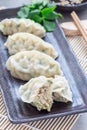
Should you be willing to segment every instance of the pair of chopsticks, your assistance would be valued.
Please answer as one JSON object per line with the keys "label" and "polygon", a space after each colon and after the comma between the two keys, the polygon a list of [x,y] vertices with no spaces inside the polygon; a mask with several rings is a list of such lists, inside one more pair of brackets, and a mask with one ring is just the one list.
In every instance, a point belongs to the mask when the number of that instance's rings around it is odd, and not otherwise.
{"label": "pair of chopsticks", "polygon": [[79,30],[83,37],[86,42],[87,42],[87,34],[86,30],[83,25],[82,25],[80,20],[76,13],[73,11],[71,14],[72,17],[76,26]]}

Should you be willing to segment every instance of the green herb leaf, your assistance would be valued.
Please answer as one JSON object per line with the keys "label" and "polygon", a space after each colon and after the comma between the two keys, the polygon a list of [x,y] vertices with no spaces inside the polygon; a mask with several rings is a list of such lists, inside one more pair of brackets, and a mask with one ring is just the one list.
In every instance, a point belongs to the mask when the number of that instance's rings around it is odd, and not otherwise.
{"label": "green herb leaf", "polygon": [[45,8],[41,11],[43,16],[47,15],[46,14],[51,12],[55,10],[55,6],[51,6],[53,7]]}
{"label": "green herb leaf", "polygon": [[43,22],[42,21],[42,17],[40,17],[39,13],[40,15],[40,10],[36,9],[37,10],[31,10],[29,13],[28,18],[29,18],[39,23]]}
{"label": "green herb leaf", "polygon": [[31,9],[39,9],[40,6],[43,6],[43,0],[33,0],[32,2],[28,7]]}
{"label": "green herb leaf", "polygon": [[58,13],[57,13],[54,11],[50,12],[47,12],[44,17],[45,17],[45,19],[49,20],[53,20],[57,18],[62,17],[62,15]]}
{"label": "green herb leaf", "polygon": [[43,5],[44,7],[48,5],[49,4],[49,0],[44,0],[43,3]]}
{"label": "green herb leaf", "polygon": [[29,13],[29,18],[34,18],[35,15],[39,15],[40,14],[40,10],[36,9],[35,10],[31,10]]}
{"label": "green herb leaf", "polygon": [[32,19],[38,23],[41,23],[42,21],[42,17],[41,17],[37,15],[35,15]]}
{"label": "green herb leaf", "polygon": [[60,13],[58,13],[58,18],[61,17],[59,18],[63,18],[63,15]]}
{"label": "green herb leaf", "polygon": [[34,4],[30,4],[26,6],[30,9],[36,9],[37,5],[36,4],[32,5]]}
{"label": "green herb leaf", "polygon": [[29,13],[29,8],[25,6],[24,8],[23,6],[17,14],[18,17],[21,18],[27,18]]}
{"label": "green herb leaf", "polygon": [[51,2],[50,0],[33,0],[31,4],[27,5],[25,5],[21,8],[17,14],[18,18],[24,18],[31,19],[38,23],[39,23],[44,26],[44,27],[46,30],[47,31],[52,31],[54,30],[56,25],[55,26],[55,21],[53,21],[57,18],[63,17],[62,14],[58,13],[55,11],[56,7],[56,6],[55,2]]}
{"label": "green herb leaf", "polygon": [[54,30],[56,26],[55,23],[56,22],[46,21],[48,20],[43,20],[43,24],[47,32],[50,32]]}
{"label": "green herb leaf", "polygon": [[43,0],[33,0],[32,3],[33,4],[42,4],[43,2]]}

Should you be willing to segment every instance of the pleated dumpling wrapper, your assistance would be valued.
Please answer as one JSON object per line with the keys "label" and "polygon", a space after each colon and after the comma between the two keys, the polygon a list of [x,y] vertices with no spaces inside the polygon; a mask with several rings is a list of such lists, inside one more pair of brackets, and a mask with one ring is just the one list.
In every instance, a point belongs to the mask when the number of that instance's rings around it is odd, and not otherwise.
{"label": "pleated dumpling wrapper", "polygon": [[17,32],[26,32],[31,33],[35,35],[40,37],[44,37],[46,33],[45,29],[44,28],[44,27],[39,24],[34,22],[33,20],[27,19],[22,18],[22,19],[15,18],[11,18],[9,19],[7,18],[3,20],[0,22],[0,28],[1,32],[5,35],[11,35]]}
{"label": "pleated dumpling wrapper", "polygon": [[5,44],[4,44],[8,49],[10,55],[15,54],[18,52],[23,51],[36,50],[40,51],[49,55],[55,59],[58,55],[53,46],[50,44],[46,42],[40,38],[32,34],[28,33],[24,33],[20,32],[22,33],[16,33],[8,37],[8,38]]}
{"label": "pleated dumpling wrapper", "polygon": [[66,102],[64,103],[68,102],[72,102],[72,93],[70,89],[70,87],[67,80],[66,80],[64,76],[59,76],[58,74],[57,77],[56,75],[54,79],[53,77],[53,81],[51,82],[53,82],[52,86],[53,90],[52,91],[53,98],[55,101]]}
{"label": "pleated dumpling wrapper", "polygon": [[27,81],[32,78],[35,77],[42,75],[48,77],[54,77],[54,75],[61,75],[62,73],[62,71],[61,71],[59,63],[56,61],[51,57],[46,54],[43,53],[35,50],[31,51],[26,51],[20,52],[12,56],[9,56],[11,57],[7,60],[6,64],[7,68],[11,73],[13,76],[19,79],[21,79]]}
{"label": "pleated dumpling wrapper", "polygon": [[29,103],[30,104],[36,107],[37,109],[37,110],[41,111],[39,110],[45,110],[50,111],[53,103],[52,94],[52,87],[50,85],[49,78],[43,77],[45,76],[41,76],[39,77],[33,78],[28,82],[25,84],[20,86],[19,90],[19,94],[23,102]]}

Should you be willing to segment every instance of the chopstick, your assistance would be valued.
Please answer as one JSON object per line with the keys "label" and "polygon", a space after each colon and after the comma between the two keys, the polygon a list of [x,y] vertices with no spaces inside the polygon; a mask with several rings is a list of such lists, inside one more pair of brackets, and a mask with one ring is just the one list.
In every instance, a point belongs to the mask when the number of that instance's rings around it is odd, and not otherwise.
{"label": "chopstick", "polygon": [[79,30],[83,37],[86,42],[87,42],[87,34],[86,30],[83,25],[82,25],[80,20],[76,13],[75,12],[74,10],[71,14],[72,17],[76,26]]}

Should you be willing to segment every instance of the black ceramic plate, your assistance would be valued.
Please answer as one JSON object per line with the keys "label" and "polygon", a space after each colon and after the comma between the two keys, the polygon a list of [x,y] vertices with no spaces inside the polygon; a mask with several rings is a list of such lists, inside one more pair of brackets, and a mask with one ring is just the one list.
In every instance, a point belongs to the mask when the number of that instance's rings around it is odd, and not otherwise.
{"label": "black ceramic plate", "polygon": [[[59,3],[59,0],[53,0],[56,2],[57,6],[58,12],[59,10],[62,11],[78,11],[87,9],[87,0],[83,0],[83,2],[79,4],[69,5],[61,5],[57,4],[58,1]],[[70,0],[68,0],[68,1],[69,1]]]}
{"label": "black ceramic plate", "polygon": [[[4,42],[6,41],[7,37],[2,35],[0,32],[0,80],[1,88],[3,96],[7,111],[9,119],[13,122],[15,123],[19,123],[37,120],[45,119],[53,117],[57,117],[66,115],[78,113],[87,112],[87,81],[86,77],[76,59],[71,48],[70,48],[69,44],[66,39],[62,31],[57,22],[57,26],[55,31],[52,33],[48,33],[44,39],[52,44],[58,52],[59,54],[59,58],[56,60],[60,62],[62,70],[63,70],[64,74],[68,81],[70,85],[73,95],[73,103],[71,104],[67,104],[55,102],[53,105],[51,112],[48,113],[47,111],[37,111],[36,108],[28,104],[22,102],[19,96],[18,89],[20,85],[24,83],[23,81],[13,78],[7,70],[5,64],[8,58],[9,57],[8,52],[4,46]],[[19,9],[9,9],[1,11],[0,12],[0,19],[15,17],[18,10]]]}

